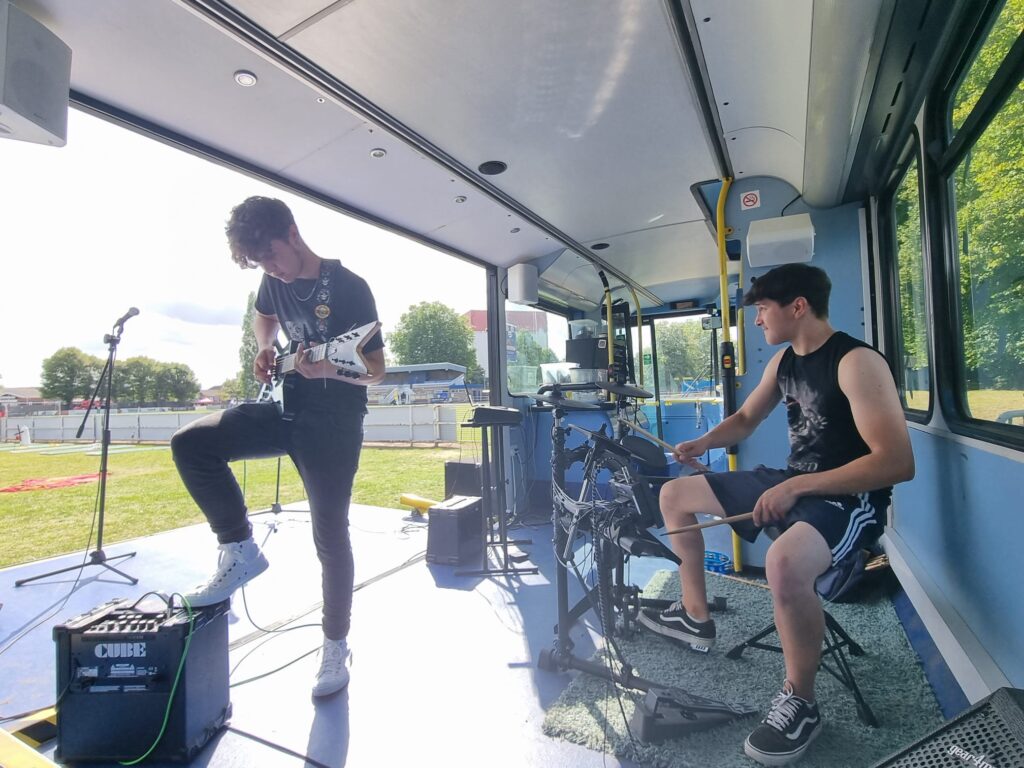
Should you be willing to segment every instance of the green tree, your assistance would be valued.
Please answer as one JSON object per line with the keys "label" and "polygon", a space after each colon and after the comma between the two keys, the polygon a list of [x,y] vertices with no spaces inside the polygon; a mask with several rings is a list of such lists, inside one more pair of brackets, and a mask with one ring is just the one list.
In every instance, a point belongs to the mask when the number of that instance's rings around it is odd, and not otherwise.
{"label": "green tree", "polygon": [[239,353],[240,369],[236,379],[236,390],[231,395],[243,400],[255,399],[258,395],[262,385],[253,372],[253,362],[258,351],[258,347],[253,325],[255,313],[254,307],[256,296],[255,292],[250,292],[247,303],[247,309],[242,322],[242,338]]}
{"label": "green tree", "polygon": [[159,363],[151,358],[142,356],[136,356],[125,360],[118,368],[115,377],[115,384],[119,392],[118,396],[128,403],[138,406],[156,400],[156,379]]}
{"label": "green tree", "polygon": [[89,355],[74,347],[64,347],[42,362],[42,381],[40,390],[43,397],[61,400],[65,407],[69,407],[73,399],[77,397],[87,398],[91,395],[103,365],[99,358]]}
{"label": "green tree", "polygon": [[[964,345],[965,376],[969,388],[1024,388],[1024,218],[1020,201],[1024,191],[1024,135],[1019,128],[1024,122],[1024,83],[1019,82],[1011,95],[953,173],[959,253],[959,283]],[[963,125],[1024,26],[1024,0],[1009,0],[955,95],[951,121],[954,128]]]}
{"label": "green tree", "polygon": [[182,403],[194,401],[200,390],[199,383],[194,373],[189,366],[181,363],[165,363],[158,366],[156,378],[157,399],[161,401],[169,401]]}
{"label": "green tree", "polygon": [[422,302],[411,307],[401,317],[394,331],[387,335],[388,344],[399,365],[409,365],[448,362],[467,367],[467,380],[474,369],[480,370],[473,345],[473,333],[465,319],[456,314],[454,310],[440,302]]}
{"label": "green tree", "polygon": [[901,328],[903,340],[903,354],[907,357],[906,364],[909,369],[924,368],[928,362],[928,336],[924,297],[925,293],[922,245],[922,220],[920,208],[917,162],[915,160],[908,168],[906,175],[895,196],[895,220],[899,289]]}
{"label": "green tree", "polygon": [[[709,371],[710,361],[710,340],[708,332],[704,331],[698,319],[688,319],[679,321],[656,323],[656,330],[659,375],[661,386],[671,392],[678,392],[684,380],[694,378],[702,378]],[[645,381],[649,378],[645,370]]]}
{"label": "green tree", "polygon": [[244,392],[237,376],[224,381],[221,386],[222,396],[226,399],[234,399],[239,400],[244,399]]}
{"label": "green tree", "polygon": [[530,332],[525,330],[516,330],[516,352],[517,356],[516,365],[525,366],[537,366],[547,363],[559,362],[558,356],[549,348],[538,343]]}

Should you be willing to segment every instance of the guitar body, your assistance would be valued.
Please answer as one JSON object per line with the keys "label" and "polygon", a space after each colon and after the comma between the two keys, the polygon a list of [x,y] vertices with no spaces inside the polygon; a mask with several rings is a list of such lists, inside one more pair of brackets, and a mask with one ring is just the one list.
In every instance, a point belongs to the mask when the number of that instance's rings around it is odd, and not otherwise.
{"label": "guitar body", "polygon": [[[315,346],[307,350],[307,355],[314,363],[326,359],[337,368],[340,374],[354,378],[367,373],[368,367],[363,354],[364,346],[380,328],[380,322],[374,321],[331,338],[326,343]],[[294,372],[294,366],[298,343],[293,341],[290,353],[276,357],[272,378],[271,398],[276,404],[281,418],[290,422],[295,416],[295,410],[289,406],[289,395],[294,391],[297,381],[297,377],[288,375]]]}

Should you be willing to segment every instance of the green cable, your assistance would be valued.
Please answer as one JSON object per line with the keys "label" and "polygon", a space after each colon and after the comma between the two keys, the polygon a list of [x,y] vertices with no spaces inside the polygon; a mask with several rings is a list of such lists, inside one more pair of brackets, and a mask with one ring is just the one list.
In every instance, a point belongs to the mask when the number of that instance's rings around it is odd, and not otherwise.
{"label": "green cable", "polygon": [[119,761],[120,765],[129,766],[136,765],[147,758],[155,749],[161,741],[167,726],[175,693],[185,664],[194,628],[194,614],[188,599],[179,593],[173,593],[170,597],[169,608],[175,596],[180,597],[186,609],[189,619],[189,628],[181,658],[170,693],[161,728],[156,738],[147,751],[138,758],[128,761]]}

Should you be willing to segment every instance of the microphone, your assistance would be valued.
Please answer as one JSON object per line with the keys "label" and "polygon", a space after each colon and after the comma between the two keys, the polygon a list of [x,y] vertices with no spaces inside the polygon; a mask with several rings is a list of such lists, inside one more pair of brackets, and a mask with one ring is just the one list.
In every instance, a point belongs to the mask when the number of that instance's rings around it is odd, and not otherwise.
{"label": "microphone", "polygon": [[115,322],[114,327],[121,327],[129,319],[139,314],[139,309],[135,307],[131,307],[126,313]]}

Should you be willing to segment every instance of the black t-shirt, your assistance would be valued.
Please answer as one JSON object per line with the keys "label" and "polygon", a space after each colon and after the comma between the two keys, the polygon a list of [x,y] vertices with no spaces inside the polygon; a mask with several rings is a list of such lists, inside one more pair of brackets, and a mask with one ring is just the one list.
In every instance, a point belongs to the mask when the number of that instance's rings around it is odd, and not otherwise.
{"label": "black t-shirt", "polygon": [[790,469],[799,472],[818,472],[838,468],[870,452],[856,427],[848,399],[839,386],[838,371],[840,361],[848,352],[859,347],[874,348],[842,332],[835,332],[821,347],[807,355],[797,355],[791,347],[784,352],[778,367],[777,380],[787,411],[791,452],[787,462]]}
{"label": "black t-shirt", "polygon": [[[261,314],[276,317],[289,340],[294,343],[308,341],[317,344],[378,319],[374,298],[365,280],[346,268],[337,260],[323,260],[320,278],[312,279],[298,279],[289,285],[264,273],[256,298],[255,309]],[[366,411],[366,387],[332,379],[307,379],[297,374],[288,374],[295,377],[293,393],[288,407],[317,403],[335,405],[340,408]],[[384,343],[379,332],[364,345],[364,353],[381,349]],[[321,321],[316,310],[324,305],[330,311]]]}

